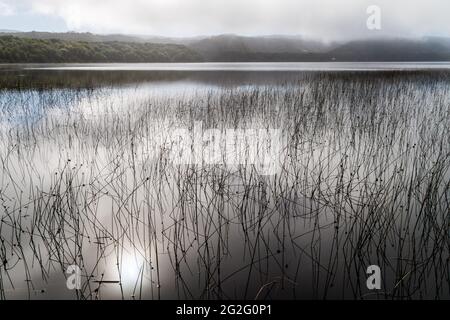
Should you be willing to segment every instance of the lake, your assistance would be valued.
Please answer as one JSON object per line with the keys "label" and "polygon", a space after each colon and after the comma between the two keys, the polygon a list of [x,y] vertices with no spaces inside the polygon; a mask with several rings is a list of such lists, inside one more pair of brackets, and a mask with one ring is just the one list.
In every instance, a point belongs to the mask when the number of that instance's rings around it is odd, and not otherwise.
{"label": "lake", "polygon": [[[450,191],[450,63],[333,63],[269,63],[0,65],[0,299],[363,299],[450,298]],[[368,266],[377,265],[381,271],[381,290],[370,290],[366,284]]]}
{"label": "lake", "polygon": [[387,71],[398,70],[402,71],[407,70],[446,70],[450,69],[450,62],[302,62],[293,63],[289,62],[283,63],[279,62],[273,63],[253,63],[243,62],[241,63],[111,63],[103,64],[99,63],[77,64],[44,64],[12,65],[0,65],[0,69],[8,69],[49,70],[78,70],[101,71]]}

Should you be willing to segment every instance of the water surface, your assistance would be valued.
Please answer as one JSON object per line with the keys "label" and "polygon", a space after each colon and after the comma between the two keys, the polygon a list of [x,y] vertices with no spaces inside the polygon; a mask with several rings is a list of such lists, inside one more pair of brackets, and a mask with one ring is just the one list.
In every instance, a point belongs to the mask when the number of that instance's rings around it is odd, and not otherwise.
{"label": "water surface", "polygon": [[[170,64],[46,65],[1,66],[0,93],[0,241],[0,298],[160,299],[171,298],[231,299],[416,298],[449,298],[449,216],[450,76],[445,63],[287,64]],[[181,164],[173,163],[174,129],[184,129],[192,133],[200,122],[204,130],[280,130],[280,148],[274,159],[281,167],[275,174],[266,174],[249,162],[231,166],[228,162]],[[366,289],[366,267],[375,264],[382,269],[382,290],[375,292]],[[82,288],[71,292],[65,284],[69,265],[79,265],[82,271]]]}
{"label": "water surface", "polygon": [[280,63],[282,62],[270,63],[259,62],[255,63],[243,62],[241,63],[109,63],[103,64],[99,63],[81,64],[42,64],[10,65],[2,65],[1,68],[5,69],[18,68],[38,70],[80,70],[103,71],[318,71],[386,71],[399,70],[403,71],[408,70],[446,70],[450,69],[450,62],[338,62],[292,62]]}

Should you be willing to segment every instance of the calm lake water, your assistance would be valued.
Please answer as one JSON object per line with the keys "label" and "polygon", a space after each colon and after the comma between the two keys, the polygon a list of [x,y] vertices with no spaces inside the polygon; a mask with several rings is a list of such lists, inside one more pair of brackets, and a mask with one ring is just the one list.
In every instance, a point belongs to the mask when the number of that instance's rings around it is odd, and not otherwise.
{"label": "calm lake water", "polygon": [[[450,206],[450,65],[446,63],[265,63],[207,64],[120,64],[0,65],[0,298],[41,299],[196,299],[324,299],[361,299],[450,298]],[[373,264],[381,268],[381,290],[368,290],[366,269]],[[67,288],[69,266],[80,267],[80,290]],[[195,161],[175,162],[180,149],[201,153]],[[274,170],[264,170],[252,156],[275,164]],[[193,139],[180,140],[180,129]],[[237,161],[228,161],[230,146]],[[230,139],[229,132],[244,133]],[[220,156],[209,162],[212,151]]]}
{"label": "calm lake water", "polygon": [[93,64],[38,64],[16,65],[0,65],[0,69],[13,69],[17,68],[22,69],[45,70],[80,70],[103,71],[380,71],[403,70],[446,70],[450,69],[450,62],[343,62],[327,62],[281,63],[276,63],[123,63]]}

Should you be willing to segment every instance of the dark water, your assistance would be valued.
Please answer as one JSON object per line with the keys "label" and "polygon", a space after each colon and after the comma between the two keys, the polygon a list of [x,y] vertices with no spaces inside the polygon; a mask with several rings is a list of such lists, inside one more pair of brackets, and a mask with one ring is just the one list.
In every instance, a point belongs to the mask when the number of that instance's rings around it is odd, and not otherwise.
{"label": "dark water", "polygon": [[[345,65],[272,64],[191,65],[1,66],[0,91],[0,217],[0,297],[30,299],[87,298],[163,299],[172,298],[231,299],[235,298],[260,299],[357,299],[450,298],[449,262],[450,76],[444,64],[405,64]],[[212,162],[177,163],[173,158],[176,142],[172,133],[181,129],[195,136],[198,127],[202,134],[235,130],[265,132],[264,139],[249,138],[236,164],[221,156]],[[373,291],[366,287],[366,268],[377,264],[381,270],[381,289]],[[68,290],[66,269],[73,264],[81,267],[81,289]],[[269,155],[276,169],[268,172],[249,160],[248,149],[255,146],[256,159]],[[204,150],[213,140],[192,140],[188,148]],[[224,144],[218,145],[220,155],[225,153]]]}

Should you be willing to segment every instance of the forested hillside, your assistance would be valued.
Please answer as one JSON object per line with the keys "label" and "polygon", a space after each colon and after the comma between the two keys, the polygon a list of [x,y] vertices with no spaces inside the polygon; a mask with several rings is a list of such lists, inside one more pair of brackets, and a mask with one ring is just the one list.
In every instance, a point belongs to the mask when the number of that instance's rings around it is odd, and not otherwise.
{"label": "forested hillside", "polygon": [[0,63],[45,63],[82,62],[86,63],[91,62],[194,62],[202,60],[201,56],[193,50],[182,45],[170,44],[139,43],[117,42],[100,42],[70,41],[55,39],[39,39],[21,38],[9,35],[0,37]]}

